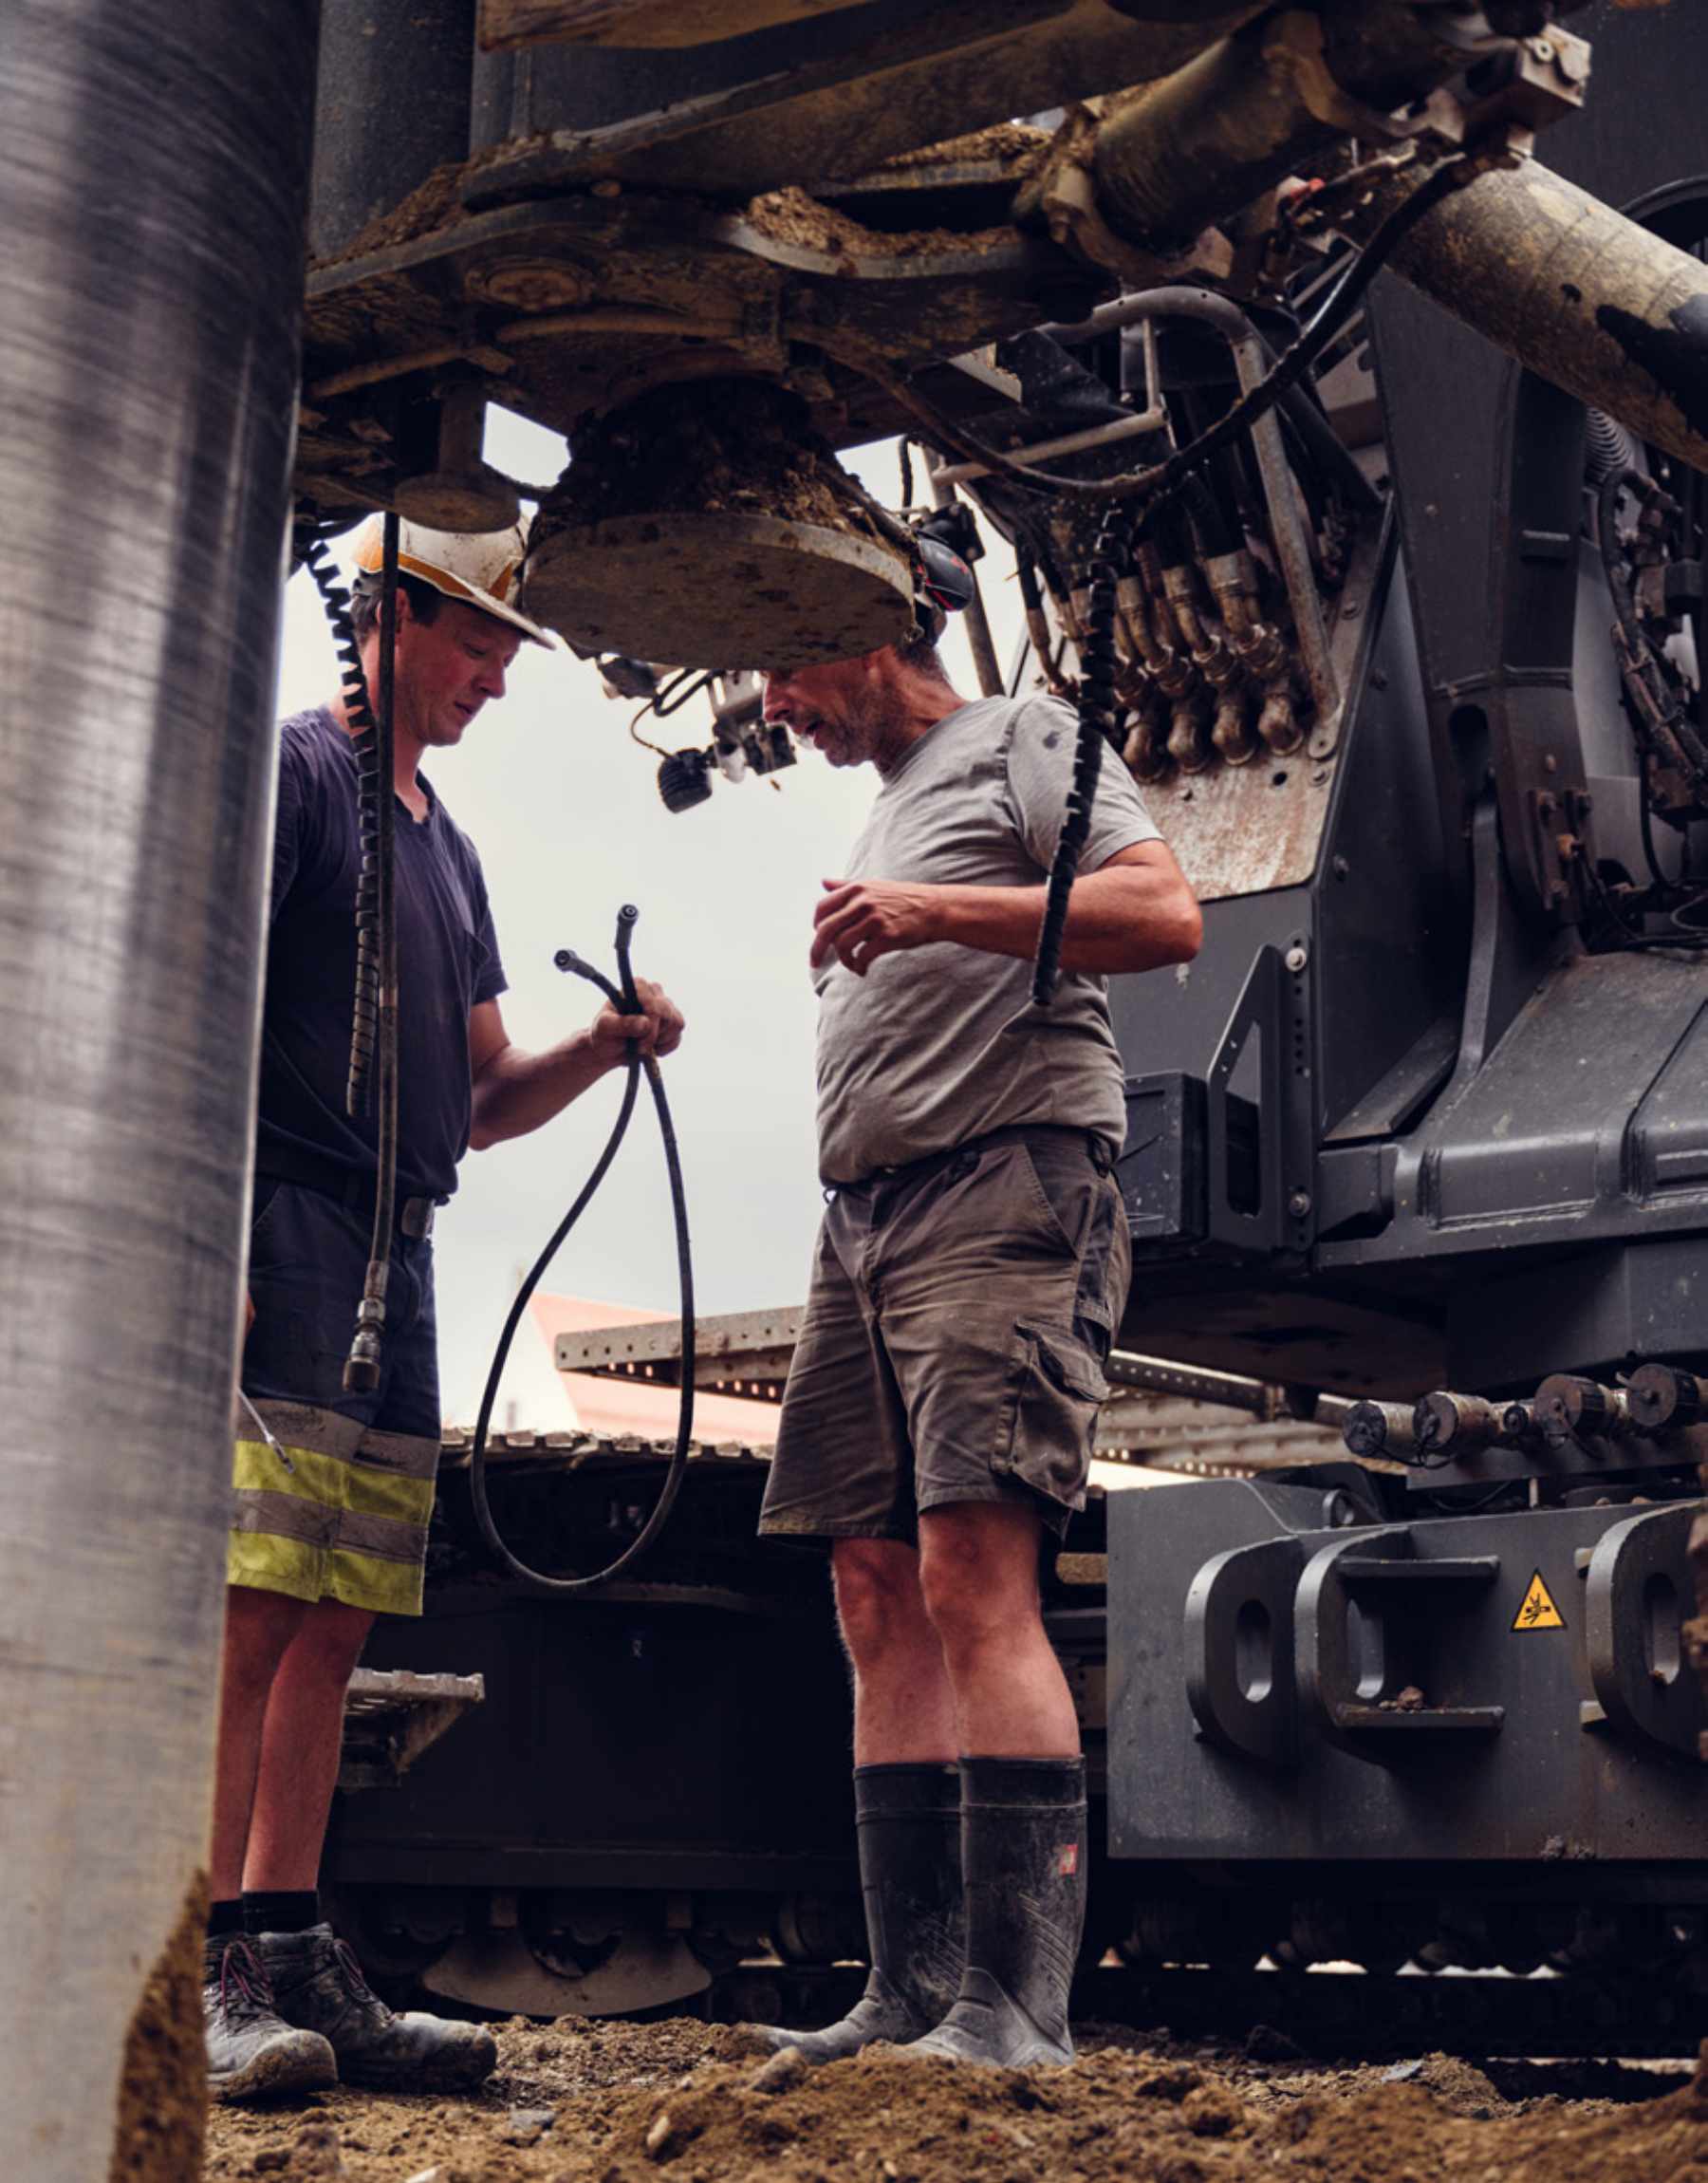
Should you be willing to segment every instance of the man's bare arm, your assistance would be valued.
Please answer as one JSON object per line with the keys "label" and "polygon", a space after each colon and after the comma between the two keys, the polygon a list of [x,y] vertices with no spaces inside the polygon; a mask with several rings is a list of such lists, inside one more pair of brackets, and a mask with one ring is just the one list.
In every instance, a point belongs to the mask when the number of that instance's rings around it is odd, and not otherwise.
{"label": "man's bare arm", "polygon": [[[816,911],[811,959],[815,967],[834,954],[861,976],[880,955],[936,942],[948,942],[1029,961],[1035,952],[1046,887],[945,886],[853,880],[828,883]],[[1192,960],[1201,942],[1201,918],[1191,889],[1167,846],[1155,840],[1120,850],[1096,871],[1078,878],[1071,893],[1062,958],[1064,970],[1099,974],[1128,973]]]}
{"label": "man's bare arm", "polygon": [[637,979],[636,987],[644,1014],[626,1017],[606,1003],[586,1029],[540,1053],[522,1052],[510,1041],[497,1000],[477,1004],[470,1016],[470,1046],[473,1101],[470,1147],[476,1150],[537,1129],[625,1059],[629,1040],[635,1040],[643,1055],[665,1056],[678,1045],[684,1030],[683,1017],[659,985]]}

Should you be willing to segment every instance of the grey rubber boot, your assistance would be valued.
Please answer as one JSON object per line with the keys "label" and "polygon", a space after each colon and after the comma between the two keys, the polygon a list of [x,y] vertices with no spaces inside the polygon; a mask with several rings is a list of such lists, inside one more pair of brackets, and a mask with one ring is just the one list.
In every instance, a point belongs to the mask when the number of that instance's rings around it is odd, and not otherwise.
{"label": "grey rubber boot", "polygon": [[870,1765],[854,1772],[859,1854],[871,1968],[864,1992],[847,2016],[821,2032],[795,2031],[776,2026],[749,2027],[770,2048],[797,2047],[808,2061],[817,2064],[851,2055],[878,2040],[904,2045],[919,2039],[945,2015],[958,1988],[966,1954],[960,1867],[960,1776],[953,1763]]}
{"label": "grey rubber boot", "polygon": [[968,1964],[956,2003],[938,2027],[912,2047],[913,2053],[1004,2066],[1066,2063],[1074,2058],[1068,2013],[1068,1994],[1085,1920],[1087,1838],[1084,1761],[971,1758],[962,1760],[962,1854],[967,1903]]}
{"label": "grey rubber boot", "polygon": [[210,2094],[220,2101],[241,2101],[326,2089],[337,2082],[338,2071],[332,2046],[314,2031],[292,2027],[278,2016],[266,1973],[251,1943],[241,1933],[207,1937],[204,1948],[203,2009]]}
{"label": "grey rubber boot", "polygon": [[300,1931],[254,1935],[255,1945],[271,1984],[276,2006],[286,2022],[323,2035],[335,2053],[340,2080],[349,2084],[419,2090],[466,2089],[483,2082],[496,2065],[497,2052],[492,2034],[477,2024],[414,2012],[396,2013],[372,1993],[351,1949],[325,1922]]}

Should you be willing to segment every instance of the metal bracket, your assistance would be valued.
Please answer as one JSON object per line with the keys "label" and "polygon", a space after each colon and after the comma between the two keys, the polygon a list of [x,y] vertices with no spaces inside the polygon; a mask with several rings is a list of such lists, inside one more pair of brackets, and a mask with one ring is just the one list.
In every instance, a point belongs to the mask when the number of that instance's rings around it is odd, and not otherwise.
{"label": "metal bracket", "polygon": [[1207,1561],[1191,1582],[1184,1609],[1184,1668],[1188,1700],[1201,1735],[1228,1751],[1279,1767],[1294,1763],[1298,1743],[1291,1633],[1295,1594],[1305,1555],[1297,1538],[1281,1537],[1229,1550]]}
{"label": "metal bracket", "polygon": [[1687,1541],[1700,1504],[1689,1503],[1647,1511],[1611,1526],[1584,1559],[1586,1648],[1594,1700],[1581,1707],[1582,1726],[1699,1758],[1702,1732],[1708,1726],[1708,1699],[1685,1654],[1682,1625],[1694,1600]]}
{"label": "metal bracket", "polygon": [[[1267,943],[1257,951],[1209,1067],[1206,1100],[1209,1237],[1246,1250],[1307,1249],[1314,1233],[1309,1100],[1295,1095],[1293,1077],[1300,1073],[1309,1079],[1308,955],[1302,952],[1297,970],[1290,968],[1277,946]],[[1257,1204],[1248,1209],[1234,1203],[1232,1081],[1253,1034],[1259,1041]]]}
{"label": "metal bracket", "polygon": [[1407,1650],[1428,1633],[1430,1614],[1449,1602],[1476,1598],[1498,1577],[1498,1556],[1420,1558],[1410,1527],[1398,1526],[1360,1533],[1318,1550],[1305,1569],[1297,1590],[1295,1674],[1301,1709],[1313,1713],[1323,1733],[1363,1758],[1390,1763],[1404,1745],[1441,1734],[1493,1735],[1503,1726],[1503,1707],[1432,1704],[1420,1690],[1406,1703]]}
{"label": "metal bracket", "polygon": [[[1094,427],[1008,450],[1009,458],[1027,462],[1086,451],[1167,429],[1170,415],[1157,391],[1160,385],[1155,320],[1147,318],[1140,322],[1149,398],[1145,410]],[[935,486],[947,487],[990,475],[990,465],[969,460],[933,469],[932,476]]]}

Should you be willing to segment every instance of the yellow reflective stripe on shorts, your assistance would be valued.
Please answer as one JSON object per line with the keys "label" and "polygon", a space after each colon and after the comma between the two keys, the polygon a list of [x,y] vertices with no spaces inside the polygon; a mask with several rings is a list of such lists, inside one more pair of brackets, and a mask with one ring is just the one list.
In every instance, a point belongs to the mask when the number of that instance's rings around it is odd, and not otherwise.
{"label": "yellow reflective stripe on shorts", "polygon": [[240,1439],[236,1442],[233,1483],[238,1490],[282,1493],[327,1507],[397,1518],[424,1527],[431,1515],[436,1491],[433,1478],[403,1475],[371,1465],[359,1458],[338,1457],[292,1443],[282,1444],[292,1466],[289,1470],[263,1442]]}
{"label": "yellow reflective stripe on shorts", "polygon": [[326,1597],[376,1613],[414,1614],[420,1611],[427,1532],[435,1496],[436,1443],[404,1436],[374,1436],[366,1442],[355,1422],[300,1412],[293,1422],[311,1428],[286,1439],[276,1415],[268,1421],[283,1447],[283,1457],[259,1440],[239,1439],[234,1443],[232,1526],[228,1542],[228,1583],[278,1592],[311,1603]]}
{"label": "yellow reflective stripe on shorts", "polygon": [[227,1584],[274,1592],[313,1603],[327,1597],[370,1612],[407,1615],[419,1614],[422,1596],[422,1572],[419,1564],[404,1565],[335,1550],[329,1552],[296,1540],[265,1534],[233,1532],[228,1541]]}
{"label": "yellow reflective stripe on shorts", "polygon": [[325,1595],[325,1551],[295,1539],[258,1534],[232,1532],[228,1539],[227,1584],[274,1592],[312,1603]]}

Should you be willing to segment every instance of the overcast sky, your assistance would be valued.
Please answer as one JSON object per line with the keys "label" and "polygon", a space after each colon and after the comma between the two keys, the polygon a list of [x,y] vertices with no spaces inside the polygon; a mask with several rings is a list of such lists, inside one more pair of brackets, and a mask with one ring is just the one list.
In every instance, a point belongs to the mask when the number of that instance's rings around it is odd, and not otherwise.
{"label": "overcast sky", "polygon": [[[503,701],[483,711],[458,750],[435,755],[427,769],[436,792],[481,852],[510,985],[502,1004],[510,1036],[525,1048],[548,1045],[591,1017],[598,996],[553,967],[554,951],[567,943],[608,971],[617,906],[637,903],[636,971],[663,982],[688,1017],[687,1038],[666,1066],[689,1196],[699,1311],[718,1314],[802,1301],[821,1201],[813,1147],[813,995],[807,965],[812,909],[822,877],[839,876],[878,783],[870,769],[835,773],[809,748],[776,781],[716,782],[710,801],[683,814],[667,813],[656,792],[657,757],[628,740],[633,705],[606,699],[592,664],[524,645]],[[542,1131],[467,1158],[457,1194],[436,1228],[443,1413],[448,1424],[473,1424],[492,1348],[517,1283],[585,1179],[614,1117],[622,1078],[610,1077]],[[661,1158],[646,1094],[618,1165],[545,1281],[547,1288],[649,1309],[676,1310],[674,1248]],[[288,587],[279,696],[281,715],[325,700],[337,687],[336,662],[317,595],[305,572]],[[562,440],[497,410],[489,423],[490,456],[510,474],[546,481],[563,465]],[[1009,559],[996,538],[979,570],[1005,669],[1021,625]],[[668,720],[640,726],[666,748],[710,741],[710,705],[700,698]],[[888,444],[864,450],[848,464],[887,506],[899,499],[898,453]],[[957,616],[943,647],[958,690],[978,694]]]}

